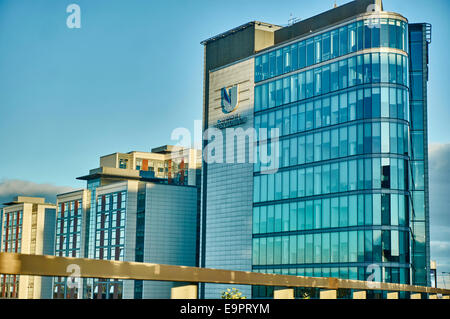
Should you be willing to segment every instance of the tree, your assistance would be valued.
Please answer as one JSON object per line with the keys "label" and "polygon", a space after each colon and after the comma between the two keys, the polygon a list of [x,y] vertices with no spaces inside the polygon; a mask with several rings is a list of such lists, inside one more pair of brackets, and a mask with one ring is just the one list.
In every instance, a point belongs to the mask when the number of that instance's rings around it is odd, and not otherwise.
{"label": "tree", "polygon": [[238,289],[234,288],[230,289],[226,289],[228,290],[222,292],[221,298],[224,299],[246,299],[246,297],[244,296],[242,296],[242,294]]}

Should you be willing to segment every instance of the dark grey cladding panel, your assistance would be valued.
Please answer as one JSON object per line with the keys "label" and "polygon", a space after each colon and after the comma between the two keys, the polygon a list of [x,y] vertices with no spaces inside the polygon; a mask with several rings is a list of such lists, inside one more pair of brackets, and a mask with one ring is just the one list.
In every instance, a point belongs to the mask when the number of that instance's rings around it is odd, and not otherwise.
{"label": "dark grey cladding panel", "polygon": [[244,27],[232,33],[227,34],[226,36],[215,39],[206,43],[206,61],[205,72],[223,66],[238,60],[245,58],[254,54],[254,47],[255,27],[253,23],[249,23]]}
{"label": "dark grey cladding panel", "polygon": [[353,17],[353,16],[367,12],[370,5],[378,4],[381,8],[383,8],[381,0],[356,0],[325,12],[318,15],[296,23],[291,26],[275,31],[275,45],[308,34],[337,23],[340,21]]}

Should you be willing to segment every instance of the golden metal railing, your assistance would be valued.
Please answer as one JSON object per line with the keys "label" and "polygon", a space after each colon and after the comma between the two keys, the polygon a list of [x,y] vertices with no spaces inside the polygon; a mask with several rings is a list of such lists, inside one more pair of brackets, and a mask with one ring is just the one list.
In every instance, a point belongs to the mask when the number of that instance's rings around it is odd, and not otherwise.
{"label": "golden metal railing", "polygon": [[450,290],[429,287],[367,281],[350,280],[324,277],[310,277],[260,273],[239,271],[181,266],[146,263],[76,258],[8,253],[0,253],[0,274],[67,277],[73,274],[68,270],[75,265],[79,267],[79,277],[86,278],[105,278],[131,280],[150,280],[178,282],[236,284],[245,285],[287,287],[291,288],[300,287],[318,288],[327,290],[348,289],[363,291],[374,290],[393,292],[405,291],[410,293],[441,294],[445,296],[450,296]]}

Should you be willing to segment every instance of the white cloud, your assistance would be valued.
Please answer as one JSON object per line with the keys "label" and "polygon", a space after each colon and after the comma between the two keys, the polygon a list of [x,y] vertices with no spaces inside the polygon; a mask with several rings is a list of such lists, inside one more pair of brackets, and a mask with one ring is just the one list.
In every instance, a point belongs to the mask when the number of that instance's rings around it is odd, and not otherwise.
{"label": "white cloud", "polygon": [[39,184],[28,181],[20,180],[5,179],[0,181],[0,204],[10,201],[16,196],[26,196],[45,197],[48,202],[56,203],[56,195],[61,193],[68,192],[74,190],[72,187],[64,186],[60,186],[48,184]]}

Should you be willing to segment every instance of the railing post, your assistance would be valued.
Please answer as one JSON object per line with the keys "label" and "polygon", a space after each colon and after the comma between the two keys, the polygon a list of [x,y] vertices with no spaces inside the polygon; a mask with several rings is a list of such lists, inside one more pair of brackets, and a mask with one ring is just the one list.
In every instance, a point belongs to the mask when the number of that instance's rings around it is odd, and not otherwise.
{"label": "railing post", "polygon": [[399,299],[399,295],[398,292],[391,292],[387,293],[387,299]]}
{"label": "railing post", "polygon": [[294,289],[277,289],[279,290],[274,290],[274,299],[294,299]]}
{"label": "railing post", "polygon": [[320,299],[337,299],[337,290],[321,290],[320,293]]}
{"label": "railing post", "polygon": [[184,286],[176,287],[171,288],[171,299],[197,299],[197,285],[188,285]]}
{"label": "railing post", "polygon": [[353,294],[353,299],[367,299],[367,295],[366,291],[354,291]]}
{"label": "railing post", "polygon": [[421,299],[421,293],[411,293],[410,298],[411,299]]}

